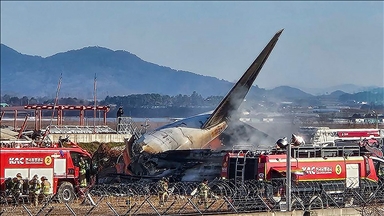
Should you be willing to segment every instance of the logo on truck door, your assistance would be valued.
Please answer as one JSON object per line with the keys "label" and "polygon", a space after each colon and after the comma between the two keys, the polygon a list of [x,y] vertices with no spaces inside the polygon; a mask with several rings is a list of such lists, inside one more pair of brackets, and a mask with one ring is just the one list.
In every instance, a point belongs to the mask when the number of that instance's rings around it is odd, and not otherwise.
{"label": "logo on truck door", "polygon": [[25,164],[43,164],[43,158],[26,158],[25,160]]}
{"label": "logo on truck door", "polygon": [[332,167],[317,167],[313,166],[311,167],[302,167],[302,169],[304,172],[304,173],[313,175],[318,174],[328,174],[332,173]]}
{"label": "logo on truck door", "polygon": [[24,158],[15,158],[11,157],[10,159],[9,157],[9,164],[24,164]]}
{"label": "logo on truck door", "polygon": [[16,164],[43,164],[43,158],[16,158],[13,157],[9,158],[9,164],[15,165]]}

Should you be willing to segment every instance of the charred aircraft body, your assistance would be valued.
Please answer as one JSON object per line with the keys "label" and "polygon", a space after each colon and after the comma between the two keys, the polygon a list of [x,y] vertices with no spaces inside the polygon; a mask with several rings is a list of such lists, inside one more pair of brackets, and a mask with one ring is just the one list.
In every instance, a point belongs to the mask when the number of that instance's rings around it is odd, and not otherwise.
{"label": "charred aircraft body", "polygon": [[[255,60],[212,113],[201,114],[174,122],[147,133],[136,139],[133,135],[128,142],[123,154],[123,162],[117,165],[117,173],[132,175],[161,176],[168,175],[172,175],[172,170],[187,166],[203,165],[204,159],[199,159],[194,162],[182,160],[177,160],[181,154],[194,155],[194,150],[198,153],[205,149],[210,151],[222,148],[222,144],[219,139],[221,134],[226,130],[231,121],[231,116],[233,112],[237,111],[274,47],[283,30],[279,30],[273,37]],[[161,155],[167,155],[165,158]],[[215,162],[211,166],[215,166]]]}

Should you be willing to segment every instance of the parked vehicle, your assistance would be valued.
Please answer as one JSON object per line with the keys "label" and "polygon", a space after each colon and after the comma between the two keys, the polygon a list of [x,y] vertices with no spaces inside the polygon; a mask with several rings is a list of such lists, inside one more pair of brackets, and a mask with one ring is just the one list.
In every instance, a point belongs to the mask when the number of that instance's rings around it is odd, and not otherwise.
{"label": "parked vehicle", "polygon": [[[292,192],[294,199],[292,205],[299,205],[308,208],[323,208],[325,204],[329,205],[344,206],[349,203],[358,202],[353,198],[352,194],[359,194],[360,200],[370,200],[372,196],[383,188],[384,181],[384,163],[383,154],[380,148],[375,147],[357,142],[357,144],[350,146],[328,146],[324,147],[314,146],[294,146],[291,150],[291,166]],[[276,148],[269,152],[253,152],[245,150],[228,152],[223,158],[222,165],[221,178],[236,182],[235,184],[250,180],[259,180],[260,184],[264,185],[262,194],[267,202],[279,203],[285,195],[287,175],[287,150],[283,148]]]}
{"label": "parked vehicle", "polygon": [[[79,186],[80,170],[79,163],[82,156],[90,167],[91,161],[91,155],[75,143],[72,142],[67,139],[64,146],[62,142],[56,143],[50,145],[42,144],[37,144],[34,142],[27,141],[21,142],[16,141],[6,142],[2,141],[0,152],[0,160],[1,164],[0,175],[0,188],[2,192],[6,191],[6,181],[15,177],[17,173],[21,173],[23,179],[30,180],[36,174],[40,177],[45,176],[51,184],[51,193],[56,195],[60,202],[71,202],[75,197],[75,193],[80,190]],[[91,172],[89,168],[87,170],[87,183],[91,181]],[[28,194],[28,187],[26,187],[21,193],[25,195]]]}

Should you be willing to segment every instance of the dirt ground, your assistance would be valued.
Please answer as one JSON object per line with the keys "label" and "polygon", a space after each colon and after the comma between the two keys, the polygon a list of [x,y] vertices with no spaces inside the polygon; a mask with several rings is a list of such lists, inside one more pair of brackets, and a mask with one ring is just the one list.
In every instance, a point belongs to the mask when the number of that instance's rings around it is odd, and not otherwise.
{"label": "dirt ground", "polygon": [[203,206],[197,204],[197,199],[192,199],[192,202],[197,206],[198,210],[185,198],[181,199],[175,199],[175,197],[171,197],[164,206],[160,206],[157,196],[152,196],[148,199],[150,202],[145,201],[145,197],[138,197],[134,199],[130,199],[127,197],[105,197],[103,198],[94,196],[93,200],[98,205],[94,207],[88,203],[82,204],[82,200],[77,200],[69,204],[68,207],[62,203],[52,203],[48,205],[42,210],[43,205],[41,204],[36,207],[30,204],[24,204],[25,207],[21,206],[0,206],[1,210],[0,215],[8,216],[23,215],[29,215],[28,211],[33,215],[106,215],[157,215],[157,211],[162,215],[170,214],[175,215],[190,214],[198,214],[198,211],[205,212],[220,212],[218,211],[230,212],[230,210],[223,199],[218,200],[214,202],[210,200],[208,210],[204,210]]}

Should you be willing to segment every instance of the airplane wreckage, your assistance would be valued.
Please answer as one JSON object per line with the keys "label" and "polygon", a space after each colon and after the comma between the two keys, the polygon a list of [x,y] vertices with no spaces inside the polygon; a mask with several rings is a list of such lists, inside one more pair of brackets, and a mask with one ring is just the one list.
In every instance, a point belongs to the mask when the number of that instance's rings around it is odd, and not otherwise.
{"label": "airplane wreckage", "polygon": [[105,168],[99,171],[98,183],[105,183],[117,176],[119,180],[126,179],[158,179],[162,177],[168,177],[176,181],[200,181],[205,178],[210,179],[220,176],[222,159],[227,150],[231,150],[234,144],[250,142],[250,137],[258,137],[260,141],[271,144],[276,142],[273,138],[247,124],[235,119],[235,114],[262,68],[278,40],[283,30],[279,30],[273,37],[238,81],[220,103],[213,112],[202,114],[179,120],[146,133],[137,138],[133,136],[126,142],[126,146],[122,154],[114,167]]}

